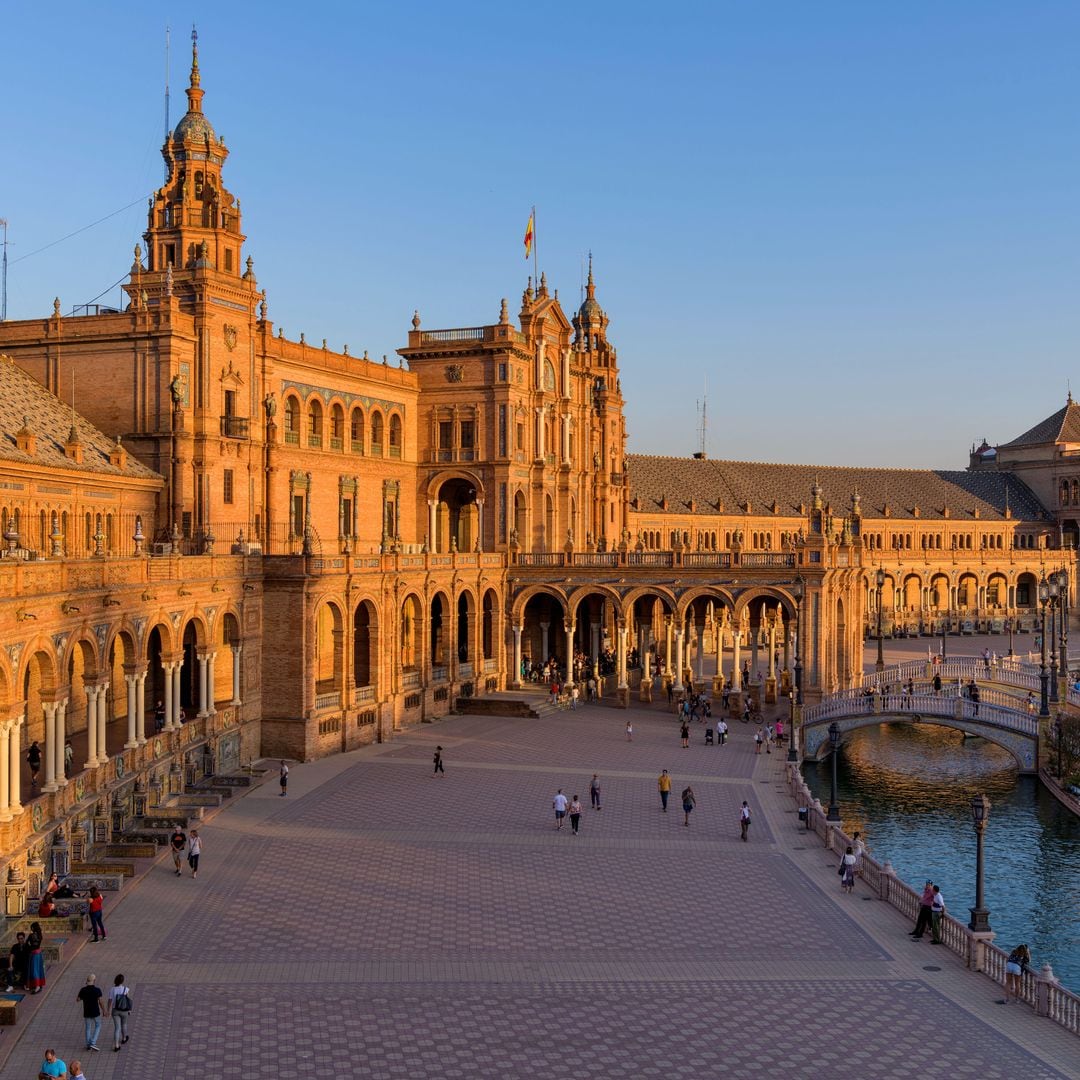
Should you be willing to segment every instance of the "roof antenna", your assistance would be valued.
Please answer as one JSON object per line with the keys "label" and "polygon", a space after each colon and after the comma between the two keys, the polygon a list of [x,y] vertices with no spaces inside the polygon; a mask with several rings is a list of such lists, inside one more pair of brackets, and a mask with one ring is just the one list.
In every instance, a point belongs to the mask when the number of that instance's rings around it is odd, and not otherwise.
{"label": "roof antenna", "polygon": [[[166,29],[165,52],[165,125],[164,142],[168,143],[170,129],[170,28],[167,24]],[[165,166],[165,180],[168,181],[168,162]]]}
{"label": "roof antenna", "polygon": [[706,458],[707,409],[707,376],[705,381],[703,398],[700,405],[699,434],[699,450],[693,455],[695,459],[702,460]]}
{"label": "roof antenna", "polygon": [[1067,405],[1072,404],[1073,400],[1071,394],[1071,380],[1067,377],[1066,381],[1067,383]]}

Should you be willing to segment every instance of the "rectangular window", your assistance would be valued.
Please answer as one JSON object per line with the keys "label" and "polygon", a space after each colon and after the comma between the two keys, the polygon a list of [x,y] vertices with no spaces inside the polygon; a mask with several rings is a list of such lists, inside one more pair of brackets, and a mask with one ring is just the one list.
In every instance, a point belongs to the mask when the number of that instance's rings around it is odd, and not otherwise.
{"label": "rectangular window", "polygon": [[341,535],[347,536],[351,534],[352,520],[352,500],[348,498],[343,498],[342,501],[340,530]]}
{"label": "rectangular window", "polygon": [[498,490],[498,527],[500,539],[505,543],[507,536],[507,483],[500,483]]}
{"label": "rectangular window", "polygon": [[504,382],[507,381],[507,363],[498,363],[498,381]]}
{"label": "rectangular window", "polygon": [[224,268],[226,272],[231,272],[233,268],[233,253],[231,249],[226,249],[224,254],[225,258],[225,266]]}
{"label": "rectangular window", "polygon": [[227,469],[223,471],[223,502],[226,504],[232,504],[234,500],[234,473],[232,469]]}
{"label": "rectangular window", "polygon": [[236,416],[236,391],[230,390],[225,390],[224,397],[225,417],[231,418]]}
{"label": "rectangular window", "polygon": [[462,449],[473,449],[475,441],[475,423],[472,421],[462,421],[460,425],[460,445]]}
{"label": "rectangular window", "polygon": [[497,456],[502,457],[507,457],[507,405],[500,405],[498,412],[498,447]]}
{"label": "rectangular window", "polygon": [[1021,607],[1025,607],[1030,606],[1031,602],[1030,587],[1028,583],[1019,583],[1016,587],[1016,606]]}
{"label": "rectangular window", "polygon": [[516,448],[522,451],[525,447],[525,428],[523,423],[518,423],[516,426]]}
{"label": "rectangular window", "polygon": [[448,421],[440,421],[438,426],[439,430],[439,450],[450,450],[452,447],[452,422]]}
{"label": "rectangular window", "polygon": [[292,517],[292,530],[293,534],[299,536],[303,534],[304,526],[304,496],[299,494],[294,494],[293,498]]}

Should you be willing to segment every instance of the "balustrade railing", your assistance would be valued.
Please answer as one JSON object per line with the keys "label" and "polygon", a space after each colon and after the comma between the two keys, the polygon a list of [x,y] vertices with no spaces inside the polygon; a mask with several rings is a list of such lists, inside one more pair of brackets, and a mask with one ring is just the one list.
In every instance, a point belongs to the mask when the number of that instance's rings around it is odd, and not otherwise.
{"label": "balustrade railing", "polygon": [[375,701],[375,688],[372,684],[365,686],[358,686],[354,688],[354,703],[358,705]]}
{"label": "balustrade railing", "polygon": [[315,703],[316,710],[335,708],[341,707],[341,691],[333,691],[319,694],[316,694]]}
{"label": "balustrade railing", "polygon": [[448,667],[445,665],[433,665],[431,675],[433,682],[445,682],[448,678]]}
{"label": "balustrade railing", "polygon": [[458,679],[470,679],[474,674],[472,662],[466,662],[468,661],[458,663]]}
{"label": "balustrade railing", "polygon": [[[1080,1035],[1080,996],[1062,986],[1047,963],[1039,972],[1027,971],[1021,978],[1020,999],[1034,1010],[1038,1016],[1046,1017],[1075,1035]],[[941,938],[946,947],[963,959],[967,967],[1004,987],[1007,956],[1005,951],[969,929],[963,922],[946,913],[941,919]],[[921,895],[897,877],[889,862],[877,860],[864,851],[858,861],[857,876],[881,900],[888,902],[913,923],[917,917],[921,901]],[[827,820],[824,808],[808,788],[798,766],[793,764],[786,767],[788,789],[798,806],[807,808],[806,829],[819,836],[827,849],[840,853],[854,842],[838,825]]]}
{"label": "balustrade railing", "polygon": [[410,670],[402,672],[402,687],[407,690],[419,688],[421,684],[421,672],[414,670]]}

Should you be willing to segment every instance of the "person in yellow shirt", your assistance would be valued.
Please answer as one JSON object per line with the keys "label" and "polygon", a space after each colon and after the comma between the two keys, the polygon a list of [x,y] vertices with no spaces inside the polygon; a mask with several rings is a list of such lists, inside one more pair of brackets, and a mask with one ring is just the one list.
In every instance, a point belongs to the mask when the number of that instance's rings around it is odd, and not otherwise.
{"label": "person in yellow shirt", "polygon": [[658,788],[662,805],[663,812],[667,811],[668,800],[671,790],[671,779],[669,775],[668,770],[664,769],[658,779]]}

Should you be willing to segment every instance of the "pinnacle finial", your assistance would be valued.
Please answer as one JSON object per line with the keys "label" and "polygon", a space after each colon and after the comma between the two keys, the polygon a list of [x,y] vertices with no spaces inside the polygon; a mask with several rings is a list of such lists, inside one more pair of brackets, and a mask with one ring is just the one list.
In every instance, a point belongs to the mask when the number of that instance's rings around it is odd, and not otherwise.
{"label": "pinnacle finial", "polygon": [[590,249],[588,256],[588,273],[587,284],[591,286],[594,284],[593,273],[593,257]]}
{"label": "pinnacle finial", "polygon": [[200,75],[198,61],[198,34],[195,25],[193,24],[191,35],[192,43],[192,64],[190,80],[190,86],[195,87],[200,86]]}

